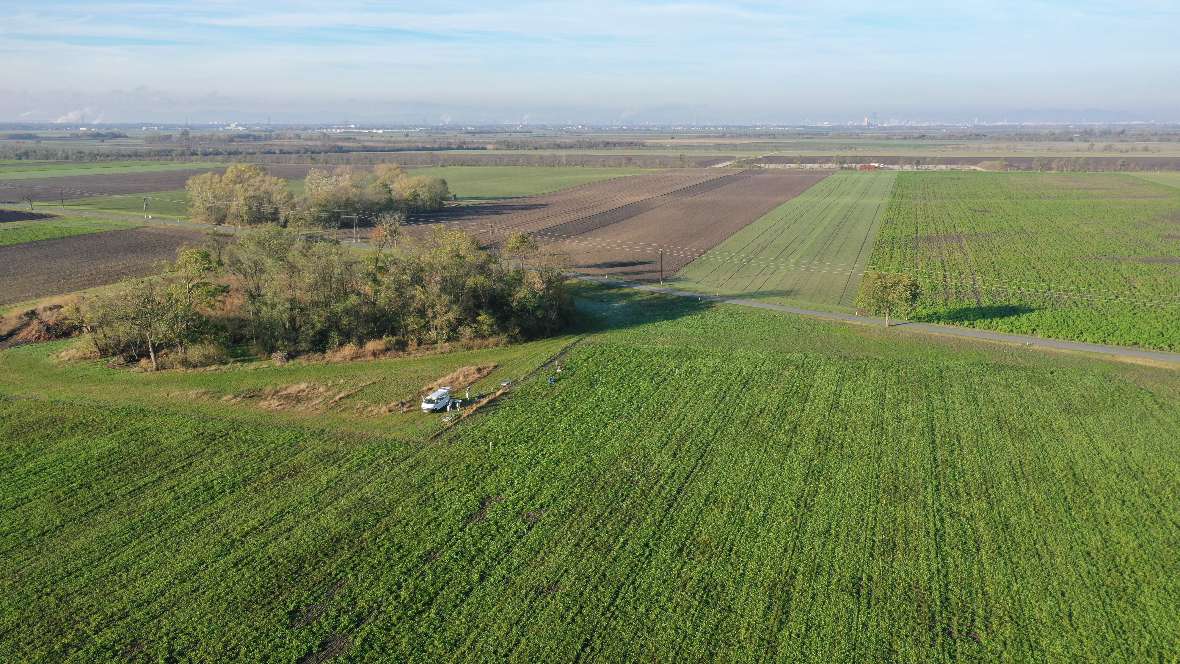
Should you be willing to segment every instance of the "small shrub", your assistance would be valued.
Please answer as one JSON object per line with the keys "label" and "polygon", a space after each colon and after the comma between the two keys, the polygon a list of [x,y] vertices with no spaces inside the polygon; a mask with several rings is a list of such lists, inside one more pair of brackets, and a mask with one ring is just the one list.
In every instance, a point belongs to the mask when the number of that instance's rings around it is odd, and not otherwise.
{"label": "small shrub", "polygon": [[195,368],[227,363],[229,360],[229,356],[224,347],[219,344],[210,342],[205,342],[192,345],[186,348],[182,357],[182,365],[187,368]]}

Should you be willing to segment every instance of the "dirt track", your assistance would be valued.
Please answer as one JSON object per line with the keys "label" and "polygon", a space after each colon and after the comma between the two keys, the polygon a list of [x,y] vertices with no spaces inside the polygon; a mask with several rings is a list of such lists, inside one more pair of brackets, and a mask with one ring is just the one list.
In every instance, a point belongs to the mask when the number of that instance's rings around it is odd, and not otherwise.
{"label": "dirt track", "polygon": [[88,234],[0,247],[0,305],[69,292],[112,283],[126,277],[146,275],[154,271],[158,262],[175,259],[177,249],[186,244],[197,244],[203,239],[203,232],[184,229],[147,227],[141,228]]}
{"label": "dirt track", "polygon": [[[183,189],[187,180],[194,175],[219,169],[186,169],[182,170],[71,176],[17,180],[0,180],[0,203],[19,203],[30,197],[36,201],[54,201],[65,199]],[[286,178],[303,178],[312,167],[307,165],[268,165],[266,170],[273,175]]]}

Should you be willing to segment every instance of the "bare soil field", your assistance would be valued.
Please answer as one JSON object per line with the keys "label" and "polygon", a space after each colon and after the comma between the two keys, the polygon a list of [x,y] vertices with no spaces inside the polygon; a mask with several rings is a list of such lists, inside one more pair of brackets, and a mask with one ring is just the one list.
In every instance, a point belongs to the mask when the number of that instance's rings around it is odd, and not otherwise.
{"label": "bare soil field", "polygon": [[[0,203],[19,203],[31,198],[35,201],[53,201],[100,196],[174,190],[184,188],[186,181],[194,175],[216,169],[201,169],[71,176],[4,181],[0,181]],[[272,175],[289,179],[305,177],[312,165],[274,164],[265,166]]]}
{"label": "bare soil field", "polygon": [[589,183],[542,195],[507,199],[501,201],[450,206],[440,212],[411,217],[407,230],[413,235],[428,232],[440,224],[474,234],[483,242],[491,244],[502,240],[514,232],[534,232],[617,209],[652,198],[667,195],[729,175],[734,172],[714,169],[686,169],[617,178]]}
{"label": "bare soil field", "polygon": [[827,176],[825,172],[787,172],[684,169],[584,185],[549,195],[490,204],[455,207],[427,223],[415,224],[414,232],[424,232],[438,223],[470,232],[486,244],[499,244],[511,233],[526,232],[543,242],[544,253],[562,256],[572,270],[636,280],[654,280],[660,277],[659,255],[662,248],[664,276],[668,276],[759,217]]}
{"label": "bare soil field", "polygon": [[718,187],[681,197],[612,224],[580,233],[564,236],[540,234],[540,239],[548,241],[545,249],[567,255],[570,268],[577,271],[612,276],[629,280],[650,281],[659,279],[661,274],[660,255],[663,251],[662,275],[668,277],[746,226],[827,176],[826,172],[768,173],[752,171],[737,175]]}
{"label": "bare soil field", "polygon": [[44,296],[60,294],[112,283],[126,277],[146,275],[153,272],[158,262],[175,259],[177,249],[183,245],[200,243],[203,233],[184,229],[146,227],[31,242],[0,248],[0,305],[10,304]]}

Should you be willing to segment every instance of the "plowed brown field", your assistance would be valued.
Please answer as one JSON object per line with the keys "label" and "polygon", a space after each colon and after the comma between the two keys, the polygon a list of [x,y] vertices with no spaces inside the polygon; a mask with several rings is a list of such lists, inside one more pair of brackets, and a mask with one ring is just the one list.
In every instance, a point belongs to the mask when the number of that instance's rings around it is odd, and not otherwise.
{"label": "plowed brown field", "polygon": [[170,228],[146,227],[134,229],[111,231],[0,247],[0,305],[69,292],[112,283],[126,277],[147,275],[152,272],[160,261],[175,259],[177,249],[186,244],[198,244],[204,236],[198,231]]}
{"label": "plowed brown field", "polygon": [[456,208],[443,223],[472,233],[488,244],[501,242],[512,232],[527,232],[543,243],[545,253],[562,257],[571,270],[638,280],[654,280],[660,277],[660,254],[663,250],[663,272],[666,277],[747,225],[827,176],[827,172],[792,172],[711,170],[680,170],[595,183],[549,195],[503,203]]}
{"label": "plowed brown field", "polygon": [[[100,196],[175,190],[184,188],[188,179],[194,175],[219,169],[192,169],[183,170],[68,176],[46,178],[0,181],[0,203],[16,203],[30,198],[35,201],[52,201]],[[311,165],[267,165],[266,169],[272,175],[289,179],[305,177]]]}

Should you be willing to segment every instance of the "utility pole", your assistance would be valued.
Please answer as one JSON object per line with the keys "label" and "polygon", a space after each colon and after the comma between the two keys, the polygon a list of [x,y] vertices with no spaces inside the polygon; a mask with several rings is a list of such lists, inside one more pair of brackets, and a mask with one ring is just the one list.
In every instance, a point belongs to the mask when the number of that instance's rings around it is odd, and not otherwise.
{"label": "utility pole", "polygon": [[664,282],[664,272],[663,261],[664,251],[660,248],[659,255],[659,281],[662,286]]}
{"label": "utility pole", "polygon": [[148,217],[148,197],[143,197],[143,210],[144,218],[147,219]]}
{"label": "utility pole", "polygon": [[64,189],[59,189],[59,194],[60,204],[63,209],[64,207]]}

